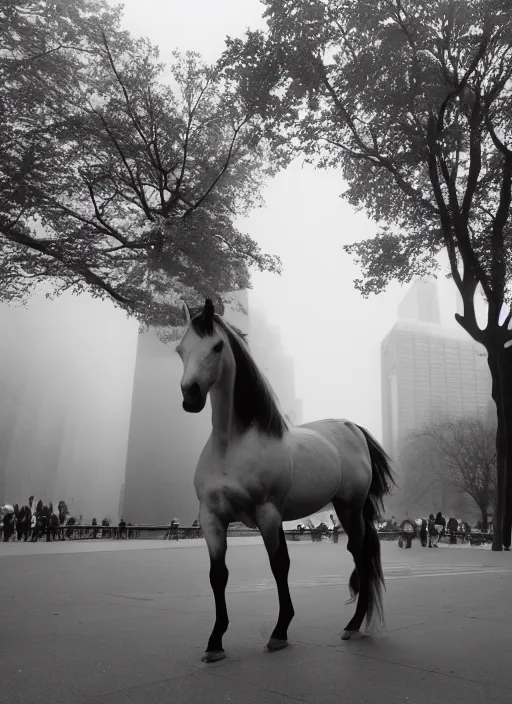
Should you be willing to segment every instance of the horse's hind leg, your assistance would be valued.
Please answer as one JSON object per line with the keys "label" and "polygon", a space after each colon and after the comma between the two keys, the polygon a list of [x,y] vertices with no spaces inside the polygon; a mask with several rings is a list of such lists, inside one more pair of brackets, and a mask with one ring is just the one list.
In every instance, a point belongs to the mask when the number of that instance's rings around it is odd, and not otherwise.
{"label": "horse's hind leg", "polygon": [[286,540],[282,526],[282,518],[277,509],[272,505],[265,505],[256,510],[256,521],[269,556],[270,564],[277,586],[279,601],[279,614],[277,622],[265,649],[270,652],[282,649],[288,645],[287,634],[289,625],[294,615],[294,610],[289,590],[288,578],[290,562]]}
{"label": "horse's hind leg", "polygon": [[368,610],[369,602],[370,574],[363,554],[365,539],[365,524],[362,509],[349,509],[339,500],[333,499],[332,503],[347,535],[348,539],[347,548],[352,555],[355,563],[355,568],[349,580],[349,586],[352,597],[357,599],[356,612],[345,628],[342,636],[342,640],[349,640],[354,633],[359,631]]}

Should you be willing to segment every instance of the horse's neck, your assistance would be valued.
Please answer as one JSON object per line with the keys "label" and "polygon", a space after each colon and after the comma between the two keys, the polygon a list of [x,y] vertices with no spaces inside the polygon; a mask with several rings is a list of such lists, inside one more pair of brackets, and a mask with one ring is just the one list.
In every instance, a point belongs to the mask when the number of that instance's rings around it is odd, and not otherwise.
{"label": "horse's neck", "polygon": [[212,438],[215,449],[223,454],[226,451],[227,447],[237,434],[236,419],[234,413],[234,390],[236,369],[235,369],[234,358],[231,363],[226,364],[220,379],[210,391],[210,396],[212,411]]}

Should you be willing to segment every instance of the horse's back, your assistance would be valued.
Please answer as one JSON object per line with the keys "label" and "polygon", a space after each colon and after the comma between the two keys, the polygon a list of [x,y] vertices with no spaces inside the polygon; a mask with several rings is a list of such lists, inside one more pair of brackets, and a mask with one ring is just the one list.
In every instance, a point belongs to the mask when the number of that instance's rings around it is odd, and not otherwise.
{"label": "horse's back", "polygon": [[352,422],[341,419],[324,419],[299,426],[291,430],[293,466],[293,485],[289,497],[287,514],[294,513],[292,520],[297,516],[291,507],[317,504],[310,513],[320,510],[334,498],[338,498],[348,505],[355,506],[364,504],[371,483],[372,471],[368,447],[362,431]]}

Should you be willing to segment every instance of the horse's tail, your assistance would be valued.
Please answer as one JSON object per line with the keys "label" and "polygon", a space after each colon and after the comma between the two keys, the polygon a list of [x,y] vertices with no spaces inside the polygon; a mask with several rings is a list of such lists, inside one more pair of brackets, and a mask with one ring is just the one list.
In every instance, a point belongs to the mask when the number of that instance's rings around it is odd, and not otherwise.
{"label": "horse's tail", "polygon": [[383,506],[383,500],[384,496],[390,494],[393,488],[396,484],[390,464],[391,460],[380,444],[377,441],[364,427],[357,426],[363,434],[367,443],[372,466],[372,480],[368,495],[368,499],[372,501],[377,518],[379,517]]}
{"label": "horse's tail", "polygon": [[383,497],[390,493],[395,483],[389,457],[381,446],[365,428],[358,426],[366,440],[370,456],[372,468],[372,479],[369,491],[363,507],[363,517],[365,525],[365,534],[362,551],[365,562],[369,580],[368,599],[368,606],[366,616],[366,622],[369,628],[376,614],[382,623],[383,621],[382,589],[386,589],[381,560],[380,540],[375,523],[380,518],[383,507]]}

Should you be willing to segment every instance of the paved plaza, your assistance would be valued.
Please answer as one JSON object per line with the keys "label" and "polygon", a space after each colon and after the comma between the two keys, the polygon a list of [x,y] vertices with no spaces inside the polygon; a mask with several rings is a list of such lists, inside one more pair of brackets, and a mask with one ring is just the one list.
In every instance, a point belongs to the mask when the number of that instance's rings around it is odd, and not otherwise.
{"label": "paved plaza", "polygon": [[0,544],[1,637],[0,642],[0,704],[291,704],[295,702],[322,704],[511,704],[512,680],[509,655],[512,645],[512,554],[459,546],[422,549],[416,540],[411,550],[400,550],[395,543],[381,543],[387,584],[385,603],[387,628],[369,637],[341,643],[339,635],[355,606],[345,604],[352,563],[343,543],[289,543],[291,566],[290,582],[296,613],[289,632],[291,647],[276,653],[263,653],[263,647],[275,624],[278,602],[265,551],[259,539],[231,539],[228,560],[230,576],[227,592],[230,627],[224,641],[228,658],[211,666],[200,662],[215,615],[208,577],[208,557],[203,541],[113,541],[22,544]]}

